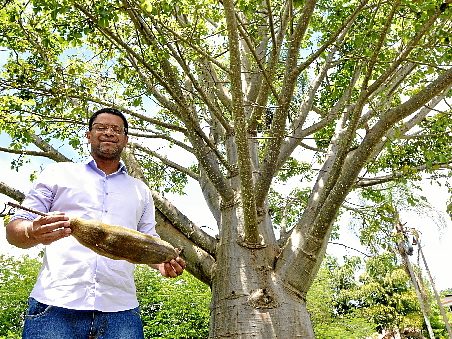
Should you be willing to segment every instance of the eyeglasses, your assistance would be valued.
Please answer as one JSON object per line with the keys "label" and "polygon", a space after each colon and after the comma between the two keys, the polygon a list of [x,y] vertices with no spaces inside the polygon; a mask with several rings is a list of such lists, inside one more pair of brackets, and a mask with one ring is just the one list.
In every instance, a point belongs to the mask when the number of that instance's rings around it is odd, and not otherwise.
{"label": "eyeglasses", "polygon": [[122,127],[114,125],[108,125],[95,123],[94,125],[93,123],[93,129],[98,133],[106,133],[110,130],[113,134],[119,135],[124,134],[124,130]]}

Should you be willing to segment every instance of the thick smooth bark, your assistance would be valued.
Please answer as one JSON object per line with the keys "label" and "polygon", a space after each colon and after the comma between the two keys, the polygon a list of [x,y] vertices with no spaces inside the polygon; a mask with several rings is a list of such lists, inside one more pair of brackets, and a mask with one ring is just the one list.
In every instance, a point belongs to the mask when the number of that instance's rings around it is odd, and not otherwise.
{"label": "thick smooth bark", "polygon": [[212,294],[210,338],[314,338],[311,321],[307,311],[304,298],[281,281],[274,271],[274,261],[279,253],[275,243],[266,244],[259,248],[246,248],[241,240],[241,217],[236,208],[233,207],[222,211],[222,222],[224,231],[217,249],[217,262],[212,283]]}

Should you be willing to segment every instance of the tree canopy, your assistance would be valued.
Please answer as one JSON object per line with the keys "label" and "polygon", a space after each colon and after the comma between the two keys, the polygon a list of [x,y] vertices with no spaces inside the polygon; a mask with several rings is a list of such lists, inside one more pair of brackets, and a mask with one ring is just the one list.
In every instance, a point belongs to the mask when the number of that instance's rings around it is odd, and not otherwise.
{"label": "tree canopy", "polygon": [[[0,11],[0,43],[7,54],[0,81],[0,129],[13,140],[0,151],[19,154],[13,165],[20,166],[24,155],[47,157],[55,161],[71,161],[86,153],[81,140],[90,111],[102,106],[113,106],[125,112],[130,120],[130,147],[124,159],[133,175],[141,178],[160,194],[154,192],[159,230],[163,238],[184,249],[191,273],[213,287],[213,336],[233,331],[226,326],[243,326],[237,333],[244,332],[248,319],[238,324],[232,310],[238,304],[247,305],[238,318],[248,313],[251,323],[264,308],[274,323],[282,323],[288,313],[275,312],[282,304],[290,308],[291,302],[302,303],[319,268],[336,219],[350,191],[360,191],[368,201],[381,201],[380,190],[403,186],[426,172],[449,177],[452,152],[450,89],[452,83],[451,14],[450,1],[305,0],[281,1],[162,1],[106,0],[94,1],[18,0],[5,2]],[[189,179],[198,182],[218,228],[218,237],[206,233],[163,198],[166,191],[181,192]],[[274,332],[292,337],[299,328],[310,328],[304,315],[299,316],[291,334],[276,326]],[[367,232],[379,231],[379,224],[363,212]],[[1,191],[19,200],[20,196],[12,185],[1,184]],[[392,214],[379,209],[380,222]],[[309,337],[312,331],[296,333]],[[219,320],[225,313],[233,318]],[[289,188],[281,192],[281,182]]]}

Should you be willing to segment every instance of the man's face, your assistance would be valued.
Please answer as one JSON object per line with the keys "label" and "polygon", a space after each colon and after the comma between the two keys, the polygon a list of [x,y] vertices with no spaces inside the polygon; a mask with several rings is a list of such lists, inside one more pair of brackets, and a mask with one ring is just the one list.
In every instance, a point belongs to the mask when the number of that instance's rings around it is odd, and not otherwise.
{"label": "man's face", "polygon": [[102,113],[97,116],[94,121],[92,126],[92,130],[87,132],[86,134],[88,141],[91,145],[91,152],[94,158],[98,158],[104,160],[110,160],[119,159],[123,148],[126,146],[128,139],[124,132],[124,124],[122,119],[118,116],[107,113]]}

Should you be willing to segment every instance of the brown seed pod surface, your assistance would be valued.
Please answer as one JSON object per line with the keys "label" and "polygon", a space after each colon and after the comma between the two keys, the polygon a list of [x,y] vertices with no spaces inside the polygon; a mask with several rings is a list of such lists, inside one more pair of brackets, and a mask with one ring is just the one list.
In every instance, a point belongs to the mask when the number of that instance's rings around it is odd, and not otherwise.
{"label": "brown seed pod surface", "polygon": [[178,256],[176,249],[169,243],[159,238],[144,234],[138,231],[120,226],[106,224],[96,220],[87,220],[80,218],[70,218],[70,227],[72,231],[72,235],[83,245],[101,255],[112,259],[125,260],[135,264],[157,264],[170,261]]}

